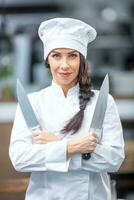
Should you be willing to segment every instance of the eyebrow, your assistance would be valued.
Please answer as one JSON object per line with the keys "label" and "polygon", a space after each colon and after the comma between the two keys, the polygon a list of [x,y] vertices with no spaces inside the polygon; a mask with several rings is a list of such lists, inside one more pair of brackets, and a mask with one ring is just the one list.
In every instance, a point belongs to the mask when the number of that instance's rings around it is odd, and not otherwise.
{"label": "eyebrow", "polygon": [[[68,52],[68,54],[77,53],[79,53],[75,50]],[[52,53],[57,53],[61,54],[62,53],[55,50],[52,50],[51,54]]]}

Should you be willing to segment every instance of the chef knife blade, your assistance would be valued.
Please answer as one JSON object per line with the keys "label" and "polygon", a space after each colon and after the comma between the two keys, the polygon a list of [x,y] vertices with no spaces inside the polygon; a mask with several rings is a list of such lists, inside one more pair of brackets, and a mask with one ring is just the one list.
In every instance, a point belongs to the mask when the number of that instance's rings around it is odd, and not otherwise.
{"label": "chef knife blade", "polygon": [[20,107],[24,118],[29,129],[32,131],[39,129],[40,130],[41,128],[36,116],[34,112],[30,102],[24,89],[20,81],[21,80],[17,80],[17,96]]}
{"label": "chef knife blade", "polygon": [[[102,85],[100,89],[99,95],[97,100],[94,112],[91,123],[90,128],[90,132],[95,133],[96,133],[99,138],[99,140],[101,139],[102,135],[102,127],[103,123],[106,110],[107,106],[107,102],[109,90],[109,80],[108,75],[106,75],[103,81]],[[90,157],[90,153],[84,153],[86,154],[82,154],[82,158],[86,160],[88,160]]]}

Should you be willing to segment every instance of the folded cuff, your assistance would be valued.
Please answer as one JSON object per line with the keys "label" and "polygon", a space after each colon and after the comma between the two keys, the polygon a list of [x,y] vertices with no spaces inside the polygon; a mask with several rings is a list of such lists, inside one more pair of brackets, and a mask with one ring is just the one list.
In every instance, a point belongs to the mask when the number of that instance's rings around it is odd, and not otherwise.
{"label": "folded cuff", "polygon": [[46,145],[46,166],[47,170],[53,171],[57,171],[64,172],[68,171],[68,170],[70,159],[67,159],[67,146],[68,140],[63,140],[61,141],[51,142]]}

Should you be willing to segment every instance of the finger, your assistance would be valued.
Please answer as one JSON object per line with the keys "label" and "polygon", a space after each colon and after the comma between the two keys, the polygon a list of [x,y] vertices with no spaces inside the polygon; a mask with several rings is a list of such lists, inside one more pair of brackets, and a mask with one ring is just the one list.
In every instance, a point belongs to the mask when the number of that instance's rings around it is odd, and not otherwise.
{"label": "finger", "polygon": [[96,143],[100,142],[99,141],[99,139],[97,138],[93,138],[93,140],[92,141]]}
{"label": "finger", "polygon": [[33,135],[33,138],[39,138],[40,136],[40,134],[37,134]]}
{"label": "finger", "polygon": [[43,143],[42,140],[36,140],[37,145],[38,144],[42,144]]}
{"label": "finger", "polygon": [[34,136],[36,136],[40,135],[41,131],[35,131],[31,134]]}
{"label": "finger", "polygon": [[31,135],[34,137],[35,137],[39,135],[39,133],[36,133],[36,132]]}
{"label": "finger", "polygon": [[42,136],[39,134],[40,135],[33,136],[33,139],[37,141],[38,140],[42,140]]}
{"label": "finger", "polygon": [[93,142],[91,144],[92,147],[96,147],[97,145],[97,143]]}
{"label": "finger", "polygon": [[90,138],[90,140],[95,141],[99,138],[95,137],[93,134],[89,136]]}
{"label": "finger", "polygon": [[95,141],[97,141],[98,144],[99,140],[98,136],[94,133],[93,135],[92,135]]}
{"label": "finger", "polygon": [[92,136],[95,136],[93,137],[98,138],[98,135],[95,133],[93,133]]}
{"label": "finger", "polygon": [[39,140],[44,140],[44,138],[42,134],[39,134],[39,135],[35,137]]}

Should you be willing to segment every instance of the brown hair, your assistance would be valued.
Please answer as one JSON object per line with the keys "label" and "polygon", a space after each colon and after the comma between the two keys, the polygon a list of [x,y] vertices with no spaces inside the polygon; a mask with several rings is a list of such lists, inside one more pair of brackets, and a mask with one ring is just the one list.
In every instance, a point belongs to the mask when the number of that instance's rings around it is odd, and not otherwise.
{"label": "brown hair", "polygon": [[72,131],[72,134],[76,133],[81,127],[84,116],[84,111],[88,102],[89,102],[92,96],[94,96],[94,92],[92,91],[91,90],[92,87],[91,80],[89,77],[88,68],[88,64],[83,55],[80,55],[80,67],[78,76],[79,88],[79,106],[80,110],[74,115],[63,129],[63,133],[66,133]]}
{"label": "brown hair", "polygon": [[[88,69],[88,64],[83,55],[80,54],[80,67],[79,71],[78,78],[77,82],[79,82],[79,106],[80,110],[73,116],[67,124],[62,130],[63,133],[67,133],[71,131],[72,131],[72,134],[76,133],[81,127],[84,116],[84,111],[88,102],[90,101],[91,97],[95,96],[94,95],[94,92],[91,90],[92,88],[91,80],[89,76]],[[48,69],[49,67],[49,65],[46,59],[45,65]]]}

